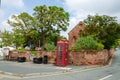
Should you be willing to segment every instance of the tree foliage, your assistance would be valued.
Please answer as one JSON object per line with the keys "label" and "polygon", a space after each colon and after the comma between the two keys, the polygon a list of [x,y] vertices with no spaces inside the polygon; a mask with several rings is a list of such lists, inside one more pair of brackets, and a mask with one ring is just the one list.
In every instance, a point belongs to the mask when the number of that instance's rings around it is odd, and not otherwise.
{"label": "tree foliage", "polygon": [[43,48],[46,42],[47,37],[52,36],[56,36],[53,34],[60,34],[60,31],[66,31],[67,29],[68,24],[69,26],[68,20],[69,22],[69,16],[68,12],[65,12],[63,8],[61,8],[54,6],[50,6],[48,7],[45,5],[41,6],[37,6],[34,8],[34,12],[35,11],[33,15],[34,15],[35,19],[36,19],[37,27],[42,37],[43,38],[41,38],[43,42],[42,41],[43,45]]}
{"label": "tree foliage", "polygon": [[9,24],[14,27],[13,30],[16,33],[13,35],[20,34],[22,38],[23,36],[24,38],[24,45],[27,45],[28,46],[32,44],[32,45],[37,46],[39,45],[44,47],[42,48],[44,49],[46,43],[50,41],[56,43],[56,42],[60,37],[59,38],[60,34],[60,31],[66,31],[69,24],[69,13],[64,11],[64,9],[60,7],[54,6],[48,6],[44,5],[42,6],[36,6],[34,9],[34,11],[33,16],[30,15],[26,12],[24,12],[18,15],[13,15],[12,17],[12,21],[10,18],[8,21]]}
{"label": "tree foliage", "polygon": [[21,30],[17,30],[11,34],[13,34],[12,37],[13,35],[13,39],[12,39],[14,44],[16,47],[17,48],[21,46],[21,47],[25,46],[23,45],[25,42],[25,40],[24,35],[19,32]]}
{"label": "tree foliage", "polygon": [[13,36],[12,32],[7,31],[3,31],[5,32],[2,32],[2,46],[8,46],[12,44],[13,42]]}
{"label": "tree foliage", "polygon": [[47,43],[46,50],[51,51],[55,51],[56,49],[56,45],[55,47],[54,43]]}
{"label": "tree foliage", "polygon": [[106,49],[109,49],[113,47],[114,46],[117,39],[120,39],[120,24],[117,23],[116,17],[112,17],[105,15],[97,15],[93,16],[89,15],[84,21],[86,25],[85,29],[84,30],[81,34],[83,36],[94,35],[95,40],[96,39],[104,45]]}
{"label": "tree foliage", "polygon": [[16,48],[20,46],[22,47],[24,43],[25,40],[24,39],[23,35],[19,33],[19,29],[18,31],[14,32],[15,33],[7,31],[2,32],[2,46],[12,46],[10,45],[15,46],[16,46]]}

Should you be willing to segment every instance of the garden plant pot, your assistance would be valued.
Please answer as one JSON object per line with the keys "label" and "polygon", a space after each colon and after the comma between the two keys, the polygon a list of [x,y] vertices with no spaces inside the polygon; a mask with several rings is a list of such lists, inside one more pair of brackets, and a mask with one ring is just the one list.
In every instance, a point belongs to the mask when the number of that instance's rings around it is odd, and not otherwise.
{"label": "garden plant pot", "polygon": [[43,61],[43,59],[41,58],[33,58],[33,63],[36,63],[41,64]]}
{"label": "garden plant pot", "polygon": [[48,56],[46,55],[45,54],[43,63],[46,64],[48,63]]}
{"label": "garden plant pot", "polygon": [[18,57],[17,61],[20,62],[25,62],[26,60],[26,58],[24,57]]}

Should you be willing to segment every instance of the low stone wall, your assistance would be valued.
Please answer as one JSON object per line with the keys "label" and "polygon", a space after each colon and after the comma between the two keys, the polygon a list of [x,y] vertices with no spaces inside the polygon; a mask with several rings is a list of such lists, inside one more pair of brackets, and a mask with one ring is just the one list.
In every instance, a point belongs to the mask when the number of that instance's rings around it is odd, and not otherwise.
{"label": "low stone wall", "polygon": [[30,61],[30,51],[9,51],[8,58],[9,56],[9,60],[17,60],[18,57],[26,57],[26,61]]}
{"label": "low stone wall", "polygon": [[48,58],[48,63],[50,64],[54,64],[55,63],[56,55],[56,51],[37,51],[37,54],[34,56],[37,58],[42,57],[44,60],[44,56],[46,56],[47,54]]}
{"label": "low stone wall", "polygon": [[[110,58],[113,58],[111,56],[115,55],[114,54],[114,49],[110,49],[112,50],[107,51],[109,50],[96,51],[98,50],[88,50],[76,51],[72,51],[68,53],[68,58],[69,64],[78,65],[102,65],[107,64]],[[52,64],[55,63],[56,55],[56,51],[37,51],[37,54],[34,56],[38,58],[40,57],[44,58],[45,55],[49,56],[48,57],[48,63]]]}
{"label": "low stone wall", "polygon": [[113,58],[115,53],[115,49],[110,49],[109,52],[109,58]]}
{"label": "low stone wall", "polygon": [[30,54],[31,56],[30,51],[19,51],[18,53],[18,57],[25,57],[26,59],[26,61],[30,61]]}
{"label": "low stone wall", "polygon": [[78,65],[93,65],[106,64],[107,63],[109,58],[108,51],[108,50],[97,51],[95,50],[84,50],[82,51],[75,51],[69,52],[69,64]]}
{"label": "low stone wall", "polygon": [[18,57],[18,51],[9,51],[8,58],[8,60],[11,60],[14,61],[12,60],[16,61]]}
{"label": "low stone wall", "polygon": [[[78,65],[100,65],[108,63],[109,60],[114,56],[115,50],[113,49],[109,50],[110,51],[106,50],[99,51],[95,50],[88,50],[76,51],[72,51],[68,53],[68,58],[69,64]],[[44,60],[44,56],[46,56],[47,54],[48,58],[48,62],[49,64],[53,64],[55,63],[56,55],[56,51],[37,51],[37,54],[32,58],[36,57],[37,58],[42,57]],[[28,61],[32,61],[30,59],[30,51],[17,51],[19,52],[15,51],[10,51],[9,54],[9,60],[13,59],[17,59],[17,57],[26,57],[27,62]]]}

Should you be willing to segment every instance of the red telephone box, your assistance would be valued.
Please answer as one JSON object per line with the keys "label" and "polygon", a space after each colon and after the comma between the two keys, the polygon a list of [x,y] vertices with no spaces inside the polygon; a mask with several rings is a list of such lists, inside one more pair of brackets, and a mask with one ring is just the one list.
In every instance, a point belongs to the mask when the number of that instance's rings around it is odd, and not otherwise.
{"label": "red telephone box", "polygon": [[56,65],[61,66],[67,66],[68,64],[68,41],[66,40],[60,40],[57,42],[57,46],[56,59]]}

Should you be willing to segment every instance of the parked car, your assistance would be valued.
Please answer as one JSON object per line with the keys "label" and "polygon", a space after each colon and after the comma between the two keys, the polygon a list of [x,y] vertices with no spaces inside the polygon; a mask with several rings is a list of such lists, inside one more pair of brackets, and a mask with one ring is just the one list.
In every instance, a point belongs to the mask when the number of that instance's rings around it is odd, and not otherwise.
{"label": "parked car", "polygon": [[9,46],[5,47],[2,47],[2,49],[8,48],[10,51],[16,50],[16,48]]}
{"label": "parked car", "polygon": [[11,51],[15,50],[15,48],[8,46],[6,47],[2,47],[0,51],[2,52],[0,53],[2,57],[3,56],[10,54],[9,53],[9,51]]}

